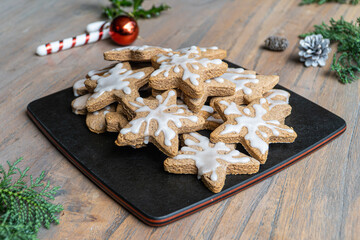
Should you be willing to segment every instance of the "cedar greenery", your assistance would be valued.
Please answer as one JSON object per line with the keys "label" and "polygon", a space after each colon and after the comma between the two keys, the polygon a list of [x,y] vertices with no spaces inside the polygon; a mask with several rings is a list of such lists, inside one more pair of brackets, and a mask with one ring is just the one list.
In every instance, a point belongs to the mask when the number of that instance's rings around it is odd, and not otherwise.
{"label": "cedar greenery", "polygon": [[323,23],[320,25],[314,25],[315,30],[314,32],[306,33],[299,36],[301,37],[305,37],[309,35],[316,34],[321,34],[325,38],[329,39],[333,43],[338,43],[337,48],[337,52],[338,53],[334,54],[333,61],[331,66],[331,70],[336,72],[340,82],[345,83],[350,83],[354,81],[359,79],[360,71],[360,16],[355,23],[345,21],[342,16],[341,19],[337,21],[333,19],[330,20],[330,26]]}
{"label": "cedar greenery", "polygon": [[[166,10],[170,8],[171,7],[165,4],[162,4],[158,6],[153,5],[152,8],[148,9],[149,10],[144,10],[141,5],[143,4],[144,0],[108,0],[111,2],[111,6],[103,8],[104,14],[110,19],[112,19],[120,15],[128,15],[136,19],[146,19],[154,17],[159,16],[161,12]],[[131,12],[126,11],[126,9],[132,8]]]}
{"label": "cedar greenery", "polygon": [[50,182],[44,183],[45,172],[43,171],[35,180],[30,174],[30,184],[26,183],[25,180],[29,167],[25,168],[22,172],[16,165],[23,159],[21,158],[13,163],[7,162],[8,168],[7,172],[1,164],[0,167],[0,239],[37,239],[37,233],[40,227],[43,226],[49,228],[52,223],[58,224],[59,222],[55,214],[60,212],[64,209],[62,206],[51,203],[47,200],[53,200],[57,192],[60,187],[56,187],[50,188]]}
{"label": "cedar greenery", "polygon": [[301,0],[303,1],[299,4],[302,5],[306,5],[316,3],[320,5],[326,3],[330,2],[345,3],[349,3],[353,5],[355,5],[359,3],[359,0]]}

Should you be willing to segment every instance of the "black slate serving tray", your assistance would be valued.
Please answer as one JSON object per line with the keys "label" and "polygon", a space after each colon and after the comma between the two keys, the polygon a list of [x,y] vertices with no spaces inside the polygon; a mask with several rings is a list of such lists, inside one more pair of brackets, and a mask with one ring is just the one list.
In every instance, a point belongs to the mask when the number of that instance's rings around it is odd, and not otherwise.
{"label": "black slate serving tray", "polygon": [[[30,117],[48,139],[77,167],[89,178],[121,205],[145,223],[152,226],[160,226],[168,224],[200,210],[235,194],[259,182],[301,159],[338,136],[346,130],[346,124],[343,119],[323,108],[293,92],[278,85],[276,88],[283,89],[291,93],[290,102],[292,108],[292,113],[286,120],[286,124],[294,128],[298,135],[296,141],[291,144],[271,144],[267,163],[260,166],[260,171],[253,175],[228,175],[223,190],[219,193],[215,194],[209,191],[195,175],[181,175],[169,174],[163,170],[163,161],[167,157],[152,145],[139,149],[134,149],[130,147],[118,147],[114,144],[117,134],[113,133],[96,134],[89,131],[85,124],[85,117],[72,114],[70,103],[74,98],[71,88],[53,94],[34,101],[28,105],[27,110]],[[238,67],[238,66],[229,62],[229,67]],[[244,149],[239,146],[239,150],[246,153]]]}

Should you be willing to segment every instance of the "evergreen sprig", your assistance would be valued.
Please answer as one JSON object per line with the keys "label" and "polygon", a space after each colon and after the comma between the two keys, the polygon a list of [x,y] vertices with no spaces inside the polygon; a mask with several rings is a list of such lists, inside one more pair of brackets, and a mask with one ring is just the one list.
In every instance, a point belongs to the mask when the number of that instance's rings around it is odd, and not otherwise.
{"label": "evergreen sprig", "polygon": [[[142,8],[142,3],[143,5],[144,0],[108,0],[111,2],[111,6],[107,7],[106,6],[103,10],[105,15],[110,19],[112,19],[119,15],[128,15],[135,18],[136,19],[146,19],[154,17],[159,16],[161,12],[166,10],[170,8],[171,7],[165,4],[161,4],[158,6],[153,5],[150,9],[146,10]],[[127,11],[127,10],[132,7],[132,11]]]}
{"label": "evergreen sprig", "polygon": [[337,48],[337,52],[338,53],[334,54],[331,70],[336,72],[340,81],[343,83],[350,83],[354,81],[359,79],[360,69],[360,18],[357,19],[356,23],[345,21],[342,16],[341,19],[337,21],[333,19],[330,20],[330,25],[325,24],[324,22],[320,25],[314,25],[315,30],[316,31],[300,35],[300,37],[305,37],[309,35],[316,34],[321,34],[325,38],[329,39],[333,43],[338,43]]}
{"label": "evergreen sprig", "polygon": [[349,3],[353,5],[355,5],[359,3],[359,0],[301,0],[303,1],[299,4],[302,5],[306,5],[316,3],[320,5],[325,3],[332,2],[343,3],[341,4],[345,3]]}
{"label": "evergreen sprig", "polygon": [[53,200],[55,195],[60,187],[56,187],[50,188],[50,182],[44,183],[45,172],[43,171],[35,180],[30,174],[30,184],[26,183],[25,180],[29,167],[28,167],[21,171],[16,165],[23,159],[21,158],[13,163],[7,162],[8,166],[7,172],[1,164],[0,167],[0,239],[36,239],[36,235],[40,227],[43,226],[49,228],[52,222],[58,225],[59,221],[55,215],[63,210],[63,206],[54,204],[48,201]]}

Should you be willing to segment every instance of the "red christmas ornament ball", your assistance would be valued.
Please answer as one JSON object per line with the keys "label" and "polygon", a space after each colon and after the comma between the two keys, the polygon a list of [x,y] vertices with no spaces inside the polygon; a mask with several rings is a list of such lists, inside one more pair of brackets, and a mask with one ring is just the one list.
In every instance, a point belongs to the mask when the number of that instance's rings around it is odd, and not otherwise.
{"label": "red christmas ornament ball", "polygon": [[135,19],[129,16],[122,16],[122,15],[113,19],[110,25],[109,33],[113,41],[120,45],[129,45],[135,41],[137,37],[139,32],[139,28],[137,23]]}

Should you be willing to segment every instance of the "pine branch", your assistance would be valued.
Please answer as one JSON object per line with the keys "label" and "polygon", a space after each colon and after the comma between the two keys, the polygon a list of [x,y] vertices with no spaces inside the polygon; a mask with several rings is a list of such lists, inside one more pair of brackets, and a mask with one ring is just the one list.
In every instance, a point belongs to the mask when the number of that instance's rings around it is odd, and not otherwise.
{"label": "pine branch", "polygon": [[[160,13],[170,8],[171,7],[165,4],[162,4],[157,7],[154,4],[151,9],[145,10],[142,7],[144,0],[108,0],[111,2],[111,6],[103,8],[104,14],[105,15],[110,19],[112,19],[120,15],[128,15],[133,17],[136,19],[143,19],[155,17],[160,15]],[[132,11],[129,11],[129,7],[132,7]]]}
{"label": "pine branch", "polygon": [[2,223],[4,224],[0,224],[0,239],[9,240],[19,239],[24,240],[34,240],[38,239],[36,235],[27,225],[15,224],[16,225],[6,222]]}
{"label": "pine branch", "polygon": [[330,26],[323,23],[320,25],[314,25],[315,30],[312,32],[300,35],[300,37],[305,37],[309,35],[316,34],[321,34],[325,38],[329,39],[333,43],[337,43],[337,52],[334,56],[331,68],[331,70],[336,72],[340,82],[345,83],[350,83],[354,81],[359,79],[360,71],[360,18],[358,18],[356,23],[345,21],[342,16],[341,19],[337,21],[333,19],[330,20]]}
{"label": "pine branch", "polygon": [[325,3],[331,2],[335,2],[343,4],[345,3],[349,3],[353,5],[357,5],[359,2],[359,0],[348,0],[350,1],[346,0],[301,0],[303,1],[299,4],[302,5],[306,5],[316,3],[320,5],[324,4]]}
{"label": "pine branch", "polygon": [[[59,187],[50,188],[50,182],[43,183],[43,181],[45,174],[44,170],[35,180],[30,174],[30,182],[28,185],[25,181],[29,168],[25,168],[22,172],[16,165],[23,159],[21,158],[13,163],[7,162],[8,166],[7,172],[1,164],[0,167],[0,222],[0,236],[11,236],[11,234],[18,234],[19,236],[24,233],[30,236],[36,234],[41,226],[49,228],[52,223],[59,224],[56,214],[63,210],[63,206],[54,204],[48,201],[53,199],[59,188]],[[32,238],[23,238],[27,240]],[[15,180],[15,174],[17,177]]]}

